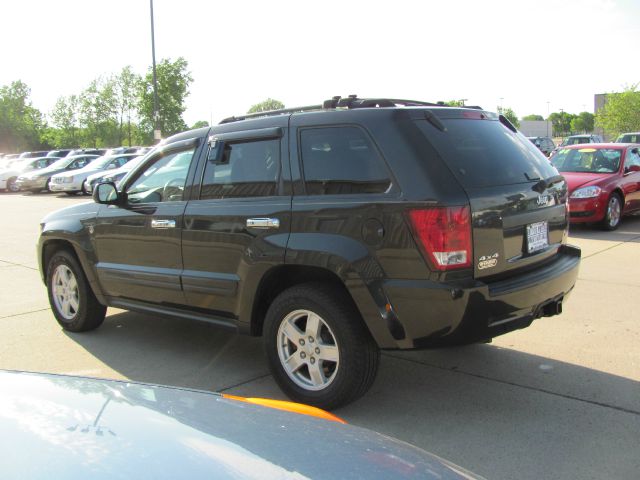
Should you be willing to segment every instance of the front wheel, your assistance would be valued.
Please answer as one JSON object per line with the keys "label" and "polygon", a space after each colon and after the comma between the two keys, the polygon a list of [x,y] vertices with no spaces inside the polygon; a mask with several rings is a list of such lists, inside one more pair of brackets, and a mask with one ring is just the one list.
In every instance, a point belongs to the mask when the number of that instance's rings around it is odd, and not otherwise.
{"label": "front wheel", "polygon": [[612,193],[608,200],[604,218],[603,219],[601,225],[603,229],[611,231],[617,229],[620,223],[622,215],[622,201],[620,195],[616,193]]}
{"label": "front wheel", "polygon": [[52,255],[47,267],[47,287],[50,306],[57,321],[64,329],[75,332],[89,331],[98,327],[103,323],[106,312],[106,307],[100,304],[97,300],[91,289],[82,269],[74,256],[65,250],[60,250]]}
{"label": "front wheel", "polygon": [[286,290],[275,299],[268,310],[264,325],[265,347],[270,369],[276,381],[284,392],[296,401],[327,409],[331,409],[351,402],[364,394],[374,381],[379,362],[379,351],[352,301],[345,292],[338,288],[323,284],[303,284]]}
{"label": "front wheel", "polygon": [[7,181],[7,190],[14,193],[19,191],[20,189],[18,185],[16,183],[16,179],[14,176]]}

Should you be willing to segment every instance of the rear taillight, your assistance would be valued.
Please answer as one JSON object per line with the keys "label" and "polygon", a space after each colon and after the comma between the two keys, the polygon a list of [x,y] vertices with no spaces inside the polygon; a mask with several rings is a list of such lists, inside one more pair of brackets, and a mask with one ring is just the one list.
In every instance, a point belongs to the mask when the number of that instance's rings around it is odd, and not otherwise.
{"label": "rear taillight", "polygon": [[471,224],[469,207],[463,206],[455,207],[440,207],[409,210],[408,215],[417,242],[432,265],[439,270],[447,270],[470,267],[473,255],[472,254]]}

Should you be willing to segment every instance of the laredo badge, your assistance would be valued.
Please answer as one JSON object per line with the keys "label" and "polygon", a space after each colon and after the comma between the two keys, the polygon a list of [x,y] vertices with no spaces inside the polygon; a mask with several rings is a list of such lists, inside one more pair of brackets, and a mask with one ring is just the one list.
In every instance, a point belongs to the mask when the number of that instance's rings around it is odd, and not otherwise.
{"label": "laredo badge", "polygon": [[495,252],[497,253],[495,253],[491,255],[483,256],[479,258],[478,267],[479,270],[482,270],[495,267],[497,264],[497,260],[499,256],[499,253]]}

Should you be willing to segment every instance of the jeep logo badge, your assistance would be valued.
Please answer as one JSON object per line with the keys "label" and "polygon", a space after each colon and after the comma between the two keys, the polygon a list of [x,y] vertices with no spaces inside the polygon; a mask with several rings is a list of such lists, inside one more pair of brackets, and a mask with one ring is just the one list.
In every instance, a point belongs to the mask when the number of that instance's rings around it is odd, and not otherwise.
{"label": "jeep logo badge", "polygon": [[549,204],[550,200],[550,196],[548,195],[539,195],[537,199],[537,205],[542,206]]}

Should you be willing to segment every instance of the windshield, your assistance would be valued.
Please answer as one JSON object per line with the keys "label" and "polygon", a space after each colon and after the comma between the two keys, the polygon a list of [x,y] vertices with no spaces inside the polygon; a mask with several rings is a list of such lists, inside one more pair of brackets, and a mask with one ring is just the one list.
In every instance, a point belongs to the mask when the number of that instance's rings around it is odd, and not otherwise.
{"label": "windshield", "polygon": [[49,162],[54,158],[50,157],[47,159],[39,159],[34,161],[27,162],[20,166],[24,172],[41,169],[46,168],[49,164]]}
{"label": "windshield", "polygon": [[73,157],[66,157],[57,161],[50,165],[51,169],[59,169],[64,168],[71,163],[74,159]]}
{"label": "windshield", "polygon": [[615,149],[605,149],[583,148],[581,149],[564,149],[559,151],[551,160],[553,165],[561,172],[609,173],[614,173],[619,170],[621,157],[621,150]]}
{"label": "windshield", "polygon": [[111,161],[116,157],[114,156],[104,156],[94,159],[96,160],[91,161],[89,165],[90,165],[92,169],[98,169],[96,170],[102,169]]}

